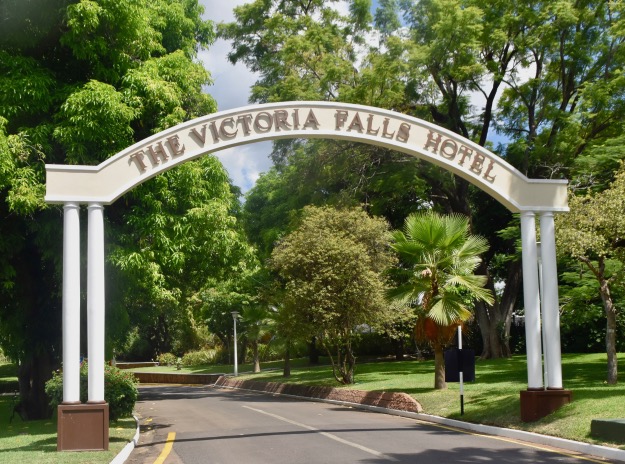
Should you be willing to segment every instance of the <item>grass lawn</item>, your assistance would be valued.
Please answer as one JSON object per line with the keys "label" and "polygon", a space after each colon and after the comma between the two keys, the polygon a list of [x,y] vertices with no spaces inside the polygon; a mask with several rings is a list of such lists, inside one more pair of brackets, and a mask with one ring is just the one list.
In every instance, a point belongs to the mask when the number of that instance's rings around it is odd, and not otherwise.
{"label": "grass lawn", "polygon": [[[590,423],[593,418],[625,418],[625,370],[619,376],[620,385],[610,386],[605,383],[606,371],[606,354],[584,354],[580,355],[563,355],[563,376],[565,388],[573,390],[573,402],[540,421],[527,424],[520,421],[520,408],[519,391],[527,388],[525,356],[516,356],[509,359],[478,361],[476,365],[476,381],[465,385],[465,415],[460,417],[458,384],[450,383],[447,390],[437,391],[432,388],[434,367],[432,361],[399,361],[359,363],[356,367],[356,384],[348,387],[368,391],[395,391],[408,393],[421,403],[426,413],[478,423],[519,429],[586,442],[619,447],[625,449],[623,445],[599,442],[589,437]],[[0,395],[0,455],[2,462],[49,464],[60,462],[56,447],[56,424],[55,420],[23,422],[17,415],[10,422],[14,401],[13,395]],[[251,378],[256,380],[316,385],[339,386],[333,378],[330,366],[309,367],[305,359],[292,360],[292,376],[288,379],[282,378],[282,361],[263,363],[261,374],[249,374],[252,367],[248,364],[239,365],[240,379]],[[110,429],[110,450],[106,452],[67,452],[62,454],[62,463],[108,463],[131,440],[135,430],[134,419],[126,419],[113,424]],[[140,368],[132,370],[195,373],[232,373],[232,366],[203,366],[196,368],[183,368],[180,372],[174,367]],[[0,385],[5,381],[15,381],[14,367],[0,366],[0,376],[5,375],[8,380],[0,378]],[[625,365],[625,353],[619,356],[621,367]]]}
{"label": "grass lawn", "polygon": [[[13,408],[17,398],[12,394],[2,394],[0,398],[0,462],[26,464],[57,464],[61,462],[71,464],[101,464],[108,463],[130,442],[136,431],[136,425],[133,418],[125,419],[112,423],[109,429],[109,451],[103,452],[57,452],[57,424],[55,419],[51,420],[24,421],[16,414],[12,417]],[[13,375],[15,369],[14,365],[4,364],[0,366],[0,376],[7,373]],[[9,381],[0,377],[0,384]]]}
{"label": "grass lawn", "polygon": [[[465,383],[465,415],[460,417],[459,384],[450,382],[448,390],[439,391],[433,390],[434,372],[433,361],[398,361],[361,364],[356,365],[355,386],[343,387],[371,391],[392,391],[408,393],[421,403],[426,413],[471,422],[525,430],[580,441],[619,447],[625,450],[625,446],[600,442],[590,437],[590,423],[593,418],[625,418],[625,371],[619,374],[620,385],[612,386],[606,384],[606,354],[583,354],[579,355],[563,355],[563,380],[565,388],[573,390],[573,402],[563,407],[551,415],[533,423],[520,422],[520,391],[527,388],[527,376],[525,356],[516,356],[510,359],[490,360],[479,360],[476,364],[476,382]],[[331,368],[324,366],[294,368],[288,382],[312,385],[339,386],[332,378]],[[241,379],[250,378],[264,381],[285,382],[279,370],[250,375],[241,375]],[[625,363],[625,353],[618,356],[622,367]]]}
{"label": "grass lawn", "polygon": [[10,393],[14,392],[18,390],[17,367],[13,364],[0,362],[0,393]]}

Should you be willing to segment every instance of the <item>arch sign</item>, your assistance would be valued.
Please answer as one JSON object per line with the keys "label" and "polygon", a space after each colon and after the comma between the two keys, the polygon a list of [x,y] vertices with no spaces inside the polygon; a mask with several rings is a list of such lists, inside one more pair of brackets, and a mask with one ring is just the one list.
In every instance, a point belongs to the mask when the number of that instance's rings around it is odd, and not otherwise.
{"label": "arch sign", "polygon": [[[388,110],[352,104],[321,102],[288,102],[251,106],[215,113],[180,124],[135,144],[96,166],[46,165],[46,203],[64,204],[63,329],[64,400],[59,410],[59,449],[74,449],[72,444],[62,444],[62,436],[72,434],[61,428],[63,413],[71,417],[75,409],[98,405],[108,414],[107,406],[104,402],[104,206],[112,203],[129,190],[151,178],[180,164],[210,153],[248,143],[287,138],[323,138],[361,142],[399,151],[433,163],[465,179],[496,199],[513,212],[521,213],[521,226],[526,336],[528,367],[528,393],[543,391],[546,385],[552,392],[562,390],[554,213],[568,211],[566,180],[530,179],[492,152],[452,132],[422,120]],[[81,406],[79,397],[80,319],[80,235],[79,212],[81,204],[86,204],[88,211],[88,239],[87,312],[88,319],[89,403]],[[539,285],[539,249],[536,239],[536,215],[540,218],[542,285]],[[541,337],[541,305],[543,326],[546,335],[545,352],[546,375],[543,379]]]}

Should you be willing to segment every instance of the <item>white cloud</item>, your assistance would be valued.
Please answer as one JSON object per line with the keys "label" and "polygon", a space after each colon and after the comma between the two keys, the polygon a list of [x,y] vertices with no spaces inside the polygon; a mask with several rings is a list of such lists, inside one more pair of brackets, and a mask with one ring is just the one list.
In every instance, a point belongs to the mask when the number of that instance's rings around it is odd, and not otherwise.
{"label": "white cloud", "polygon": [[[230,43],[223,40],[218,40],[206,51],[201,52],[199,57],[211,74],[214,84],[205,90],[216,99],[219,111],[248,106],[249,100],[250,88],[258,78],[242,64],[232,65],[228,60],[227,55],[231,48]],[[268,156],[271,151],[271,142],[262,142],[237,147],[215,153],[227,170],[235,185],[239,186],[243,192],[248,191],[255,183],[261,173],[267,171],[271,166],[271,162]],[[204,17],[217,23],[222,22],[229,22],[234,20],[233,9],[237,6],[250,2],[252,0],[200,0],[199,3],[205,7]],[[348,4],[345,0],[334,5],[341,14],[348,14]],[[376,0],[373,6],[377,6]]]}
{"label": "white cloud", "polygon": [[[219,111],[248,106],[250,88],[258,78],[253,74],[242,64],[233,65],[228,61],[227,54],[230,50],[230,44],[223,40],[218,40],[206,51],[200,53],[199,57],[210,72],[214,81],[213,85],[205,90],[216,99]],[[245,192],[253,186],[261,173],[267,171],[271,166],[271,162],[268,156],[271,151],[271,142],[261,142],[237,147],[215,153],[228,172],[234,183]],[[234,17],[232,9],[237,6],[248,2],[248,0],[199,0],[205,9],[204,17],[217,23],[232,21]]]}

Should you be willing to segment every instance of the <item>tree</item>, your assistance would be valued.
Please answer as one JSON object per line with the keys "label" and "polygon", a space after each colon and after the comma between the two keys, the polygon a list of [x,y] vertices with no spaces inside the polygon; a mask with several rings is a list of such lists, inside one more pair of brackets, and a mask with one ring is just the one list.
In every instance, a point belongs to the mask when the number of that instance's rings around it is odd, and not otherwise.
{"label": "tree", "polygon": [[245,324],[245,335],[252,348],[252,356],[253,372],[258,373],[261,371],[260,366],[260,361],[259,346],[262,338],[269,333],[269,309],[260,304],[255,304],[246,306],[243,312],[242,319]]}
{"label": "tree", "polygon": [[[275,1],[256,1],[235,10],[236,22],[222,26],[219,34],[234,41],[230,60],[243,63],[260,74],[252,96],[253,101],[316,99],[344,101],[385,107],[439,124],[495,151],[531,178],[573,177],[575,185],[593,186],[598,178],[604,182],[601,168],[606,164],[594,162],[598,146],[617,147],[622,128],[623,112],[622,83],[624,22],[622,2],[564,0],[556,2],[535,1],[527,3],[483,0],[404,0],[379,2],[374,25],[380,33],[377,40],[367,34],[372,30],[365,1],[352,1],[350,14],[343,16],[332,10],[332,2],[287,3]],[[482,358],[509,356],[509,327],[521,285],[521,265],[515,258],[515,241],[497,233],[515,224],[517,219],[494,200],[457,177],[426,163],[412,161],[427,195],[395,197],[396,210],[410,212],[432,202],[439,210],[470,215],[472,231],[487,237],[492,248],[484,256],[481,272],[489,277],[489,287],[504,283],[503,292],[498,292],[492,305],[477,302],[476,310],[484,347]],[[307,153],[325,160],[317,165],[319,184],[314,193],[330,193],[371,205],[380,204],[381,189],[371,188],[385,181],[394,166],[410,165],[404,158],[396,155],[391,165],[375,150],[334,143],[317,145]],[[297,142],[277,144],[273,156],[278,166],[290,163],[307,145]],[[392,207],[380,211],[392,222]],[[611,160],[622,158],[622,151],[617,151]],[[333,157],[329,155],[350,152],[350,156]],[[510,266],[496,265],[506,260]]]}
{"label": "tree", "polygon": [[331,359],[336,380],[343,384],[353,384],[355,361],[352,346],[359,325],[372,324],[384,317],[392,317],[385,299],[386,281],[383,273],[395,262],[387,244],[388,225],[384,220],[370,217],[360,209],[335,209],[328,207],[305,207],[299,226],[282,240],[272,253],[270,264],[284,281],[284,301],[286,306],[296,311],[298,323],[312,334],[316,334]]}
{"label": "tree", "polygon": [[[47,417],[50,412],[44,394],[44,384],[60,361],[61,278],[62,234],[60,208],[44,205],[45,176],[44,163],[96,165],[127,146],[172,125],[216,109],[215,101],[201,91],[210,81],[209,75],[195,60],[198,50],[209,45],[213,37],[212,24],[201,18],[202,8],[193,0],[120,0],[46,0],[39,2],[5,2],[2,7],[3,21],[9,26],[0,30],[0,201],[0,247],[4,252],[0,258],[1,297],[0,302],[0,346],[19,366],[20,395],[23,409],[30,418]],[[130,238],[133,222],[125,223],[126,214],[145,206],[147,216],[156,211],[170,214],[158,202],[163,199],[176,175],[167,175],[146,184],[145,190],[156,192],[153,203],[142,203],[130,194],[106,209],[108,244],[114,250],[122,245],[114,240],[120,227]],[[130,295],[112,292],[109,297],[107,321],[121,331],[127,329],[124,301]],[[124,283],[116,263],[107,267],[107,276],[111,282]],[[161,263],[179,257],[171,246],[159,258]],[[153,258],[147,253],[133,255],[147,262]],[[144,266],[154,270],[159,263],[152,261]],[[124,288],[130,291],[137,286],[130,285]],[[194,226],[191,233],[201,230]]]}
{"label": "tree", "polygon": [[275,340],[284,347],[284,354],[283,377],[290,377],[291,373],[291,359],[293,346],[298,339],[304,340],[310,334],[306,333],[306,326],[298,321],[297,307],[287,307],[284,302],[284,298],[281,296],[281,292],[276,291],[276,300],[280,300],[280,303],[271,306],[269,313],[269,322],[273,335],[273,340]]}
{"label": "tree", "polygon": [[[607,383],[612,384],[617,383],[618,363],[616,347],[617,306],[613,300],[612,286],[623,284],[625,256],[623,249],[623,237],[625,233],[625,219],[622,214],[625,207],[625,171],[622,167],[609,188],[601,192],[572,196],[570,200],[570,213],[556,216],[556,242],[559,253],[574,258],[586,266],[596,280],[606,319],[606,329],[605,344],[607,355]],[[620,265],[614,266],[615,258]]]}
{"label": "tree", "polygon": [[204,324],[201,314],[201,296],[206,286],[242,274],[255,265],[255,258],[234,213],[238,206],[238,200],[232,192],[228,175],[219,161],[214,156],[205,156],[198,160],[184,164],[149,183],[136,188],[126,196],[129,209],[111,211],[109,217],[117,236],[111,239],[114,245],[109,255],[109,261],[120,273],[120,280],[114,288],[119,297],[110,302],[119,313],[129,312],[131,325],[137,328],[149,351],[143,356],[156,357],[159,353],[170,352],[181,354],[197,346],[197,328]]}
{"label": "tree", "polygon": [[488,249],[487,241],[482,237],[469,234],[468,218],[457,215],[443,216],[431,211],[409,215],[406,219],[403,231],[394,231],[391,247],[399,254],[406,266],[402,271],[406,281],[392,292],[393,297],[408,302],[417,307],[422,321],[415,329],[416,333],[429,340],[434,350],[435,356],[435,378],[434,389],[445,389],[443,349],[453,334],[453,328],[472,317],[471,304],[475,301],[492,302],[492,293],[483,288],[486,283],[486,276],[473,274],[481,263],[480,255]]}

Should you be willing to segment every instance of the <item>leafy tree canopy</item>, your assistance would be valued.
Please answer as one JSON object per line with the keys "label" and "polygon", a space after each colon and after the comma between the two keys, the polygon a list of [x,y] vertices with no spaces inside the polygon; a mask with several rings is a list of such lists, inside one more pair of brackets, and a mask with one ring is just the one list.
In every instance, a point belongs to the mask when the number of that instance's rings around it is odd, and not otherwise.
{"label": "leafy tree canopy", "polygon": [[352,383],[355,360],[352,349],[352,343],[358,326],[364,324],[373,325],[383,320],[393,318],[385,298],[386,280],[384,273],[395,262],[388,246],[388,225],[384,220],[370,217],[358,208],[346,209],[305,207],[299,226],[281,241],[271,255],[271,267],[275,269],[284,282],[283,304],[296,314],[299,325],[308,329],[310,334],[317,334],[328,354],[332,359],[336,379],[342,383]]}
{"label": "leafy tree canopy", "polygon": [[[44,205],[45,176],[44,163],[95,165],[133,143],[170,126],[216,109],[215,101],[201,89],[211,81],[208,72],[196,60],[198,51],[210,45],[214,37],[213,24],[201,18],[203,10],[196,0],[30,0],[8,1],[0,5],[3,27],[0,33],[0,216],[0,249],[5,252],[0,255],[0,345],[20,366],[21,398],[30,417],[47,416],[43,384],[59,361],[61,297],[60,292],[62,215],[59,208]],[[109,259],[107,270],[107,309],[108,333],[119,342],[140,307],[151,296],[160,313],[169,311],[176,320],[192,320],[193,294],[203,273],[212,276],[240,269],[245,246],[232,215],[239,207],[226,175],[215,159],[209,157],[152,180],[105,209]]]}

